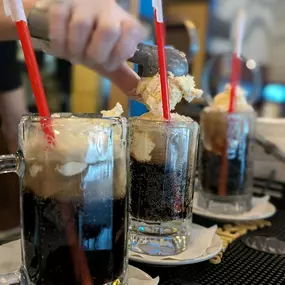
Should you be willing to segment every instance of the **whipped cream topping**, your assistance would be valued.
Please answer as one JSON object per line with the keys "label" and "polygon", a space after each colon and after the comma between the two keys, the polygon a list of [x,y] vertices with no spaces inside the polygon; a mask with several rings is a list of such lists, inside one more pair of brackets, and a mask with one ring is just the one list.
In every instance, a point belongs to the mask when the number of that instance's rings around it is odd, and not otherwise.
{"label": "whipped cream topping", "polygon": [[113,109],[109,110],[105,111],[107,110],[103,110],[99,113],[101,113],[103,117],[120,117],[123,113],[124,111],[122,105],[119,103],[117,103],[115,107]]}
{"label": "whipped cream topping", "polygon": [[[216,95],[214,98],[213,104],[209,108],[217,110],[222,111],[228,111],[229,106],[230,102],[231,90],[231,85],[227,84],[224,91]],[[246,93],[242,88],[238,86],[236,90],[234,112],[242,112],[253,111],[253,109],[251,105],[249,105],[245,97]]]}
{"label": "whipped cream topping", "polygon": [[[141,127],[132,129],[131,137],[131,154],[136,160],[144,162],[152,160],[163,161],[165,154],[166,141],[169,139],[165,137],[166,128],[158,124],[156,128],[152,131],[150,129]],[[164,121],[162,109],[162,101],[160,79],[160,75],[157,73],[154,77],[142,78],[137,87],[137,94],[140,94],[149,112],[146,113],[140,116],[139,119],[153,121]],[[201,97],[204,91],[195,88],[195,82],[193,77],[189,75],[176,77],[172,73],[168,73],[169,93],[170,110],[174,110],[177,104],[183,99],[190,103],[193,99]],[[193,121],[190,117],[186,117],[175,113],[171,113],[171,122],[179,122],[192,123]],[[172,145],[177,150],[181,147]],[[177,136],[179,132],[177,129]]]}
{"label": "whipped cream topping", "polygon": [[[170,110],[174,110],[176,105],[184,98],[187,102],[191,102],[194,98],[198,98],[202,96],[203,91],[195,88],[194,78],[190,75],[175,77],[172,73],[168,73],[169,92],[169,96]],[[162,114],[162,101],[160,80],[160,76],[161,75],[157,74],[152,77],[142,78],[139,83],[137,89],[137,94],[141,95],[145,104],[149,111],[153,112],[155,114]]]}
{"label": "whipped cream topping", "polygon": [[[30,160],[35,160],[39,162],[43,162],[48,160],[59,161],[63,163],[70,162],[81,162],[93,164],[107,159],[111,155],[104,146],[111,142],[110,139],[110,129],[106,128],[106,123],[102,118],[101,122],[100,119],[96,120],[97,124],[91,119],[86,119],[80,118],[76,119],[66,118],[67,119],[59,118],[61,119],[54,118],[52,124],[55,137],[55,141],[56,147],[48,146],[47,141],[42,131],[40,125],[33,133],[29,132],[30,138],[24,141],[23,150],[25,159]],[[49,151],[44,151],[46,147],[48,147]]]}
{"label": "whipped cream topping", "polygon": [[[240,137],[239,133],[245,133],[249,130],[243,129],[243,125],[239,121],[240,117],[236,117],[236,123],[233,123],[230,128],[231,132],[229,132],[229,122],[227,118],[227,113],[229,108],[231,92],[231,85],[227,84],[225,87],[225,91],[220,93],[215,96],[213,102],[210,106],[205,108],[203,115],[201,119],[203,122],[203,140],[204,146],[208,151],[212,151],[218,155],[222,155],[225,145],[226,137],[234,145],[238,145],[238,141],[239,140],[235,139]],[[245,116],[250,116],[254,114],[254,110],[251,105],[249,105],[246,99],[245,92],[241,87],[237,87],[235,97],[235,104],[233,110],[234,113],[241,113]]]}

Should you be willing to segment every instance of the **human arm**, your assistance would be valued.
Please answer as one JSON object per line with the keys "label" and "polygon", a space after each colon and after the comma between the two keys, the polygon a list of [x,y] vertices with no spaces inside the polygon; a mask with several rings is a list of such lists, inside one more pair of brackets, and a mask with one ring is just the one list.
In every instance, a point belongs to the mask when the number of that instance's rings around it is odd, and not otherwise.
{"label": "human arm", "polygon": [[0,95],[0,106],[1,126],[1,130],[3,134],[6,141],[7,146],[11,154],[17,152],[18,140],[18,125],[22,116],[28,113],[26,106],[24,90],[21,86],[17,88],[9,91],[3,92]]}
{"label": "human arm", "polygon": [[1,129],[7,144],[9,151],[12,153],[16,152],[17,148],[17,134],[18,124],[20,120],[21,116],[27,113],[26,103],[24,91],[22,87],[20,68],[19,62],[18,62],[16,57],[17,49],[17,45],[15,41],[7,41],[5,42],[0,42],[0,67],[1,65],[0,74],[0,107]]}
{"label": "human arm", "polygon": [[[49,29],[49,35],[51,42],[51,49],[53,54],[58,57],[76,63],[84,64],[88,67],[97,71],[111,80],[122,90],[128,94],[135,94],[134,90],[139,80],[137,74],[126,64],[126,60],[133,56],[139,42],[143,40],[146,34],[144,29],[140,23],[133,17],[125,11],[113,0],[27,0],[23,0],[23,5],[27,15],[33,6],[39,5],[48,7]],[[5,16],[4,9],[2,1],[0,1],[0,40],[4,40],[15,39],[17,36],[14,24],[10,18]]]}

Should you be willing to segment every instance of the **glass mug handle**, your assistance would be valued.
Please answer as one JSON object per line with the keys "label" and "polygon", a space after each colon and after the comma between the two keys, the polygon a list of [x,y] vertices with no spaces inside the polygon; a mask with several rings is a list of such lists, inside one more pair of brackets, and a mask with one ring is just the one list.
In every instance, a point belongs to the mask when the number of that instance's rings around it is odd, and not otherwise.
{"label": "glass mug handle", "polygon": [[11,173],[16,173],[20,176],[22,176],[24,172],[24,164],[22,155],[19,153],[15,154],[3,155],[0,156],[0,174]]}
{"label": "glass mug handle", "polygon": [[[19,177],[23,176],[24,172],[24,161],[22,155],[19,153],[15,154],[3,155],[0,156],[0,174],[12,173],[16,173]],[[0,285],[2,285],[15,284],[20,282],[20,274],[19,270],[10,273],[4,274],[0,274]],[[0,258],[2,257],[1,255]]]}

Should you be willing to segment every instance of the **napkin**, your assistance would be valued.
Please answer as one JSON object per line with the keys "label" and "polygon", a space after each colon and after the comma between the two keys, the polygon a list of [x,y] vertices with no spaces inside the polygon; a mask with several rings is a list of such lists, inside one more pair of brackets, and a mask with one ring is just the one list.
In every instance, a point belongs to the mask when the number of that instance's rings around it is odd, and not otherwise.
{"label": "napkin", "polygon": [[181,261],[184,260],[190,260],[195,259],[201,257],[206,254],[212,254],[211,249],[217,228],[217,224],[209,228],[205,228],[195,224],[192,224],[192,231],[190,240],[187,250],[177,255],[169,256],[154,256],[141,254],[134,252],[130,252],[131,256],[149,260],[150,261],[175,260]]}
{"label": "napkin", "polygon": [[21,249],[20,240],[16,240],[16,241],[11,242],[4,245],[0,246],[0,277],[2,275],[17,271],[20,268],[21,264]]}
{"label": "napkin", "polygon": [[157,285],[159,282],[159,277],[156,278],[151,280],[140,280],[136,278],[129,278],[128,281],[128,285]]}
{"label": "napkin", "polygon": [[141,270],[133,266],[129,265],[128,270],[128,285],[157,285],[159,282],[159,277],[153,279],[147,274]]}
{"label": "napkin", "polygon": [[249,215],[252,217],[260,217],[260,213],[263,213],[268,211],[268,205],[270,198],[270,196],[268,195],[261,197],[253,197],[252,200],[252,208],[249,212],[241,214],[241,216],[245,216]]}
{"label": "napkin", "polygon": [[209,216],[213,216],[213,214],[215,218],[227,219],[228,217],[240,219],[238,220],[249,220],[256,219],[261,217],[261,214],[268,214],[268,216],[275,213],[276,209],[269,201],[270,199],[269,195],[268,195],[261,197],[253,197],[252,200],[252,208],[247,212],[239,214],[234,214],[230,215],[224,214],[211,213],[211,212],[199,207],[198,202],[199,191],[194,194],[194,213],[200,214],[199,213],[207,214]]}

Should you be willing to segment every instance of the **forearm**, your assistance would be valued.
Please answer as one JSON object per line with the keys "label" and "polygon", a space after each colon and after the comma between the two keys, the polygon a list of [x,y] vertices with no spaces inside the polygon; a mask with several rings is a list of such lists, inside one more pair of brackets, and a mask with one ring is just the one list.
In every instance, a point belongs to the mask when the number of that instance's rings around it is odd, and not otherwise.
{"label": "forearm", "polygon": [[27,113],[26,103],[24,91],[22,87],[17,88],[17,89],[1,93],[0,96],[0,116],[2,119],[2,121],[10,121],[12,117],[13,122],[16,115],[20,118],[22,115]]}
{"label": "forearm", "polygon": [[[15,40],[17,40],[18,39],[16,30],[15,25],[15,24],[9,16],[8,18],[5,14],[4,8],[3,1],[0,1],[0,41]],[[35,4],[37,0],[23,0],[23,4],[26,15],[27,15],[30,10]]]}
{"label": "forearm", "polygon": [[17,149],[17,142],[18,124],[20,121],[22,115],[29,113],[26,107],[25,96],[23,88],[17,88],[17,89],[0,94],[0,115],[2,124],[1,129],[6,141],[8,148],[11,153],[15,153]]}

